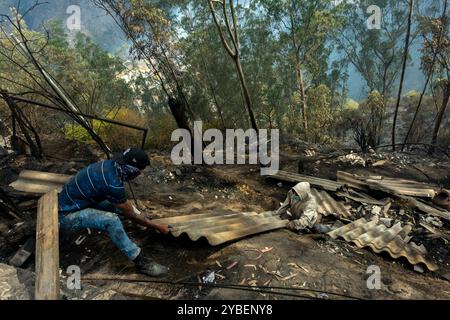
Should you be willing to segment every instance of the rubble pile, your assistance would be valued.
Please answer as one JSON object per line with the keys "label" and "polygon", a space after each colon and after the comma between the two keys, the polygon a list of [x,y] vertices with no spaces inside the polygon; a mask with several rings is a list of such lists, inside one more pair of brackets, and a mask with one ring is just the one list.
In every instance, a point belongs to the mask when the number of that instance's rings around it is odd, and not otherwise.
{"label": "rubble pile", "polygon": [[[280,171],[271,178],[291,182],[308,181],[314,188],[312,192],[319,206],[319,212],[325,217],[324,222],[331,227],[332,231],[328,233],[333,239],[341,238],[360,247],[369,247],[378,253],[383,251],[387,252],[394,258],[404,257],[415,266],[414,270],[423,270],[418,265],[424,264],[431,272],[442,268],[448,276],[450,257],[449,251],[450,241],[450,211],[448,211],[448,191],[437,186],[410,180],[398,179],[381,176],[368,176],[356,175],[346,172],[338,171],[336,181]],[[350,154],[346,156],[337,158],[336,161],[360,161],[360,157],[354,154]],[[344,225],[337,224],[336,219],[344,223]]]}

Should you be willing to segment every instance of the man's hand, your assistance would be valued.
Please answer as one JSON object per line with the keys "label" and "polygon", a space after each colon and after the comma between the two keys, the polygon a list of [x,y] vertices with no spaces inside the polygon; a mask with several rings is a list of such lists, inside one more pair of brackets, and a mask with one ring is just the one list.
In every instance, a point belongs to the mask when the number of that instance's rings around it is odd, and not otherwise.
{"label": "man's hand", "polygon": [[172,229],[172,226],[168,225],[154,225],[152,226],[162,234],[165,235],[169,234]]}
{"label": "man's hand", "polygon": [[115,205],[121,210],[123,215],[128,218],[142,226],[154,228],[162,234],[166,235],[170,233],[172,227],[168,225],[159,225],[154,223],[149,219],[132,205],[130,201],[128,201],[123,204]]}

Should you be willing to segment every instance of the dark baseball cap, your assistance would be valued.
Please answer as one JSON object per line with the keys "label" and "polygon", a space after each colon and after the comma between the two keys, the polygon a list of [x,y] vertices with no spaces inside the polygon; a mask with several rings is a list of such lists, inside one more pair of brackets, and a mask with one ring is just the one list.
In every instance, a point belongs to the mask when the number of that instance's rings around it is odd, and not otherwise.
{"label": "dark baseball cap", "polygon": [[150,161],[148,156],[145,152],[144,150],[137,148],[130,148],[121,153],[119,153],[115,154],[113,159],[119,162],[120,163],[129,165],[137,168],[141,170],[145,169],[149,164],[150,166]]}

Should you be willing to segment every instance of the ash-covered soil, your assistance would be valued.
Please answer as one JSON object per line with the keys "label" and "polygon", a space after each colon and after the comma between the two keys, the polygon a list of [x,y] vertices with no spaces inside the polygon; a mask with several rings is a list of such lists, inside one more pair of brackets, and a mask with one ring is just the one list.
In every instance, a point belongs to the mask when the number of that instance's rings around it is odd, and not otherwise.
{"label": "ash-covered soil", "polygon": [[[360,249],[342,240],[333,240],[326,236],[310,234],[296,234],[287,230],[273,231],[212,248],[206,241],[191,242],[187,237],[162,236],[151,230],[144,230],[129,222],[123,222],[130,236],[159,262],[170,267],[170,273],[166,280],[195,283],[199,285],[149,283],[126,281],[85,280],[85,284],[94,285],[103,291],[112,290],[130,298],[159,299],[299,299],[309,298],[344,299],[334,295],[330,292],[363,299],[450,299],[450,283],[438,274],[426,271],[419,273],[404,259],[393,259],[387,254],[377,254],[367,249]],[[292,185],[261,177],[258,166],[243,165],[227,166],[173,166],[168,152],[155,151],[150,153],[152,165],[131,185],[141,210],[151,218],[156,218],[203,213],[211,211],[260,212],[277,209]],[[282,153],[282,169],[297,173],[301,165],[302,173],[335,180],[337,169],[360,174],[373,174],[412,179],[449,187],[450,163],[444,159],[434,159],[421,156],[383,153],[345,157],[349,152],[333,157],[328,154],[300,152],[285,148]],[[69,265],[80,265],[83,275],[136,276],[133,266],[114,246],[106,235],[93,230],[87,230],[61,242],[61,268],[64,272]],[[70,174],[96,159],[97,155],[85,160],[70,161],[70,155],[62,153],[41,163],[22,156],[16,158],[0,171],[1,185],[4,186],[14,180],[22,168]],[[0,262],[6,263],[33,232],[33,222],[28,222],[18,226],[2,216],[0,223],[1,246],[0,251]],[[414,235],[415,241],[424,243],[430,258],[440,266],[442,275],[450,273],[449,244],[441,239],[429,240],[418,230]],[[215,283],[225,285],[236,284],[249,286],[249,291],[201,286],[201,279],[211,274],[215,275]],[[379,266],[382,283],[380,289],[368,289],[368,266]],[[262,293],[250,289],[254,285],[272,287],[291,287],[299,290],[273,289],[291,295],[285,296],[268,292]],[[32,258],[23,268],[34,271],[34,262]],[[29,209],[30,221],[35,214],[34,209]],[[380,159],[384,162],[373,167]],[[317,291],[306,291],[302,289],[313,289]],[[448,230],[448,223],[443,226]]]}

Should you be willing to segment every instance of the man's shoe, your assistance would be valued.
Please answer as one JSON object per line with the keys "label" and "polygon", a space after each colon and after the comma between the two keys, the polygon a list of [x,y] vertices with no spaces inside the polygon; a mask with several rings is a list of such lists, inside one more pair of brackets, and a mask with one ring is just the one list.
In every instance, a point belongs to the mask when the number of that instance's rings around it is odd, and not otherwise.
{"label": "man's shoe", "polygon": [[136,268],[139,272],[153,277],[162,277],[168,274],[169,269],[163,265],[159,264],[151,258],[145,257],[141,254],[134,260]]}

